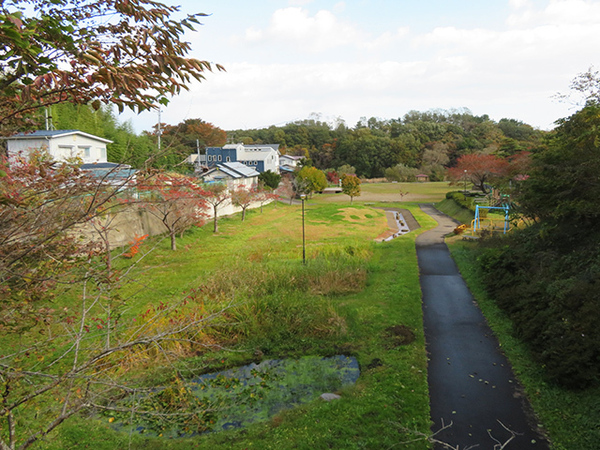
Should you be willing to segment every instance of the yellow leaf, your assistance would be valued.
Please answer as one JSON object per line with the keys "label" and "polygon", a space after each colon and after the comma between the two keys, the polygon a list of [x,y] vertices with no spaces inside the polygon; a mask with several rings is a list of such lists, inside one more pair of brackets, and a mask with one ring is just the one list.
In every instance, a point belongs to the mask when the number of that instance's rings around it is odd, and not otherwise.
{"label": "yellow leaf", "polygon": [[110,423],[114,422],[115,418],[114,417],[110,417],[108,421],[110,422],[108,423]]}

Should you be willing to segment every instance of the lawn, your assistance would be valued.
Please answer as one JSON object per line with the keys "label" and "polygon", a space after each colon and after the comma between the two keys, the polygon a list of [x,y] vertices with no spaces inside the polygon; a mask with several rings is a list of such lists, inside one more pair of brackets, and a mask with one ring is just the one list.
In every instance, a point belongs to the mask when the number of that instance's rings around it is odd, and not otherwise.
{"label": "lawn", "polygon": [[[430,448],[424,440],[414,441],[417,432],[427,433],[430,425],[426,373],[427,366],[422,325],[421,298],[414,242],[417,234],[436,224],[414,204],[380,203],[365,206],[356,200],[352,206],[338,195],[339,203],[332,203],[323,195],[305,202],[305,221],[307,265],[302,264],[301,206],[270,205],[262,212],[251,210],[243,223],[238,215],[221,219],[220,232],[214,235],[209,227],[194,228],[178,239],[178,251],[171,252],[167,241],[154,240],[145,243],[138,257],[155,245],[155,250],[144,257],[132,273],[134,282],[123,287],[121,294],[129,302],[123,320],[139,317],[149,307],[178,301],[183,293],[199,287],[206,302],[217,299],[234,300],[235,305],[226,316],[226,325],[213,333],[231,351],[204,351],[194,355],[184,354],[176,365],[146,365],[143,373],[138,374],[141,383],[168,383],[175,367],[179,376],[189,377],[262,359],[343,354],[357,358],[362,374],[356,385],[342,389],[340,400],[332,402],[317,400],[280,413],[270,420],[241,429],[176,439],[116,431],[106,413],[74,418],[36,446],[47,449],[88,448],[100,449],[127,448],[307,448]],[[409,208],[423,228],[387,243],[377,244],[373,240],[387,229],[387,221],[380,205]],[[413,189],[426,198],[440,199],[446,184],[415,184]],[[396,189],[390,182],[389,186],[377,185],[376,189]]]}
{"label": "lawn", "polygon": [[[354,198],[353,203],[361,205],[365,203],[376,202],[392,203],[397,202],[434,203],[441,201],[447,192],[455,189],[447,182],[398,183],[393,182],[389,183],[365,183],[361,184],[361,196]],[[319,201],[343,204],[350,203],[350,197],[340,193],[338,194],[329,194],[318,196]]]}

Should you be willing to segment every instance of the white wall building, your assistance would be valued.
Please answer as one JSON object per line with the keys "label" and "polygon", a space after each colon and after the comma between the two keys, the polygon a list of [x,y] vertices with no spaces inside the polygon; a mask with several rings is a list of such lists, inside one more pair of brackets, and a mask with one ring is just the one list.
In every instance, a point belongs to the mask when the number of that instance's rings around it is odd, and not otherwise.
{"label": "white wall building", "polygon": [[107,145],[113,142],[78,130],[39,130],[31,133],[19,133],[13,136],[6,138],[7,146],[7,154],[10,163],[20,157],[27,157],[32,151],[39,150],[45,150],[56,161],[65,161],[72,158],[80,158],[85,164],[107,162]]}
{"label": "white wall building", "polygon": [[201,175],[202,180],[206,183],[226,183],[229,189],[234,189],[240,186],[245,186],[247,189],[257,185],[258,181],[259,172],[254,169],[239,162],[227,162],[220,164]]}
{"label": "white wall building", "polygon": [[265,144],[255,145],[233,144],[229,144],[222,147],[206,147],[206,163],[209,168],[221,163],[238,162],[254,169],[261,173],[269,170],[275,173],[279,173],[279,161],[280,153],[278,144]]}

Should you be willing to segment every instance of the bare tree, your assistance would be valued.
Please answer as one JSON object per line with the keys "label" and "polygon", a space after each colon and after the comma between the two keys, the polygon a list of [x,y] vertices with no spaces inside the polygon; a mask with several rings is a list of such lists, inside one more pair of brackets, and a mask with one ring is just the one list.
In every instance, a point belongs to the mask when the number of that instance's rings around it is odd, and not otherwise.
{"label": "bare tree", "polygon": [[[180,357],[196,353],[217,344],[210,337],[209,329],[214,320],[232,305],[224,301],[212,302],[210,306],[195,292],[171,304],[153,305],[144,314],[132,314],[119,287],[131,280],[134,269],[147,253],[141,254],[117,265],[113,262],[122,255],[111,251],[108,241],[111,205],[119,205],[120,189],[87,176],[69,164],[57,165],[41,157],[10,166],[2,164],[3,182],[0,186],[0,322],[0,406],[0,450],[26,449],[77,413],[90,408],[119,409],[116,399],[144,391],[134,375],[149,366],[169,365]],[[82,234],[81,227],[94,221],[100,238],[96,240]],[[182,412],[179,417],[192,417],[204,414],[201,408]],[[173,420],[172,412],[159,410],[146,412]],[[53,299],[67,296],[70,301],[57,303]],[[136,413],[144,413],[144,408],[137,408]]]}
{"label": "bare tree", "polygon": [[213,231],[214,233],[218,232],[218,211],[220,207],[225,205],[228,200],[230,200],[230,195],[226,185],[221,183],[213,183],[207,185],[206,188],[207,195],[206,195],[205,199],[213,208]]}

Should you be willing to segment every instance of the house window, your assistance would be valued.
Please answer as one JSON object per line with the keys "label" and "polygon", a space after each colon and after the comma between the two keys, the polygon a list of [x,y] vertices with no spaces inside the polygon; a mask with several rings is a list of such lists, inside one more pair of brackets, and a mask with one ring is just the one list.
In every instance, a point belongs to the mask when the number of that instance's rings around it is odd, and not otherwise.
{"label": "house window", "polygon": [[213,161],[212,160],[212,155],[208,155],[207,157],[209,162]]}
{"label": "house window", "polygon": [[220,155],[218,155],[218,161],[221,162],[222,160],[222,156]]}
{"label": "house window", "polygon": [[231,162],[231,159],[228,155],[226,158],[226,162]]}
{"label": "house window", "polygon": [[91,154],[91,150],[89,146],[88,148],[87,146],[85,147],[78,147],[78,150],[83,152],[83,157],[86,158],[90,158]]}

